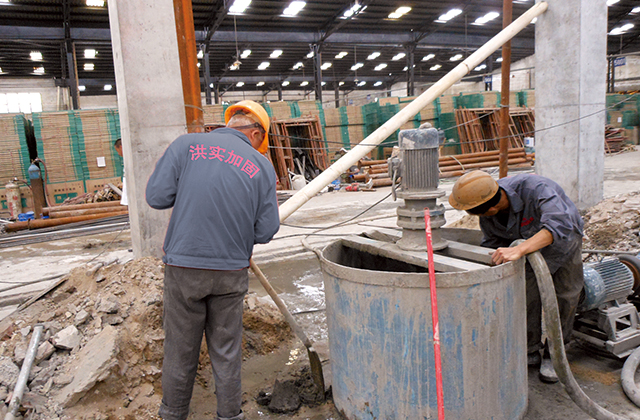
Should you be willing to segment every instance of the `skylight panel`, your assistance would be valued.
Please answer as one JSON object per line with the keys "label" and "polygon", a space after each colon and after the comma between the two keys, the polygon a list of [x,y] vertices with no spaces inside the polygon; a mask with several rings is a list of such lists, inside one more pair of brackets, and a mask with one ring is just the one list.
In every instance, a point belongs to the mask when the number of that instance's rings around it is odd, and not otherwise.
{"label": "skylight panel", "polygon": [[283,52],[283,50],[277,49],[271,53],[270,58],[277,58],[281,56]]}
{"label": "skylight panel", "polygon": [[397,61],[405,57],[406,55],[406,53],[402,52],[404,53],[399,53],[395,55],[392,59],[392,61]]}
{"label": "skylight panel", "polygon": [[308,85],[309,83],[308,81],[304,81],[300,83],[300,86],[303,87]]}
{"label": "skylight panel", "polygon": [[634,24],[628,23],[627,24],[617,27],[613,29],[609,32],[609,35],[621,35],[625,33],[634,27]]}
{"label": "skylight panel", "polygon": [[384,83],[382,81],[378,81],[376,82],[375,82],[373,86],[376,87],[380,86]]}
{"label": "skylight panel", "polygon": [[321,67],[322,70],[326,70],[332,66],[332,63],[330,62],[325,62],[327,63],[323,63]]}
{"label": "skylight panel", "polygon": [[379,57],[382,54],[379,52],[372,52],[367,58],[367,60],[373,60]]}
{"label": "skylight panel", "polygon": [[94,49],[85,49],[84,52],[84,58],[89,59],[95,59],[97,55],[98,52]]}
{"label": "skylight panel", "polygon": [[286,87],[287,86],[291,83],[290,82],[286,80],[282,82],[282,86]]}
{"label": "skylight panel", "polygon": [[105,1],[103,0],[86,0],[86,5],[90,7],[104,7]]}
{"label": "skylight panel", "polygon": [[241,81],[240,81],[236,83],[236,87],[240,87],[244,86],[245,83]]}
{"label": "skylight panel", "polygon": [[435,71],[441,68],[442,66],[438,64],[435,65],[430,68],[431,71]]}
{"label": "skylight panel", "polygon": [[462,9],[451,9],[446,13],[440,16],[435,22],[440,23],[446,23],[449,21],[462,13]]}
{"label": "skylight panel", "polygon": [[461,54],[457,54],[453,56],[450,59],[450,61],[458,61],[463,58],[463,55]]}
{"label": "skylight panel", "polygon": [[306,5],[306,1],[292,1],[287,8],[283,11],[283,16],[289,17],[293,17],[297,15]]}
{"label": "skylight panel", "polygon": [[30,57],[32,61],[42,61],[43,59],[42,53],[38,51],[34,51],[30,52]]}
{"label": "skylight panel", "polygon": [[251,4],[251,0],[235,0],[231,7],[229,9],[229,14],[233,15],[237,15],[245,13],[244,12],[249,6]]}
{"label": "skylight panel", "polygon": [[389,20],[390,19],[398,19],[412,10],[412,8],[407,6],[403,6],[398,8],[393,12],[388,15]]}
{"label": "skylight panel", "polygon": [[95,67],[93,63],[85,63],[84,66],[84,71],[93,71]]}
{"label": "skylight panel", "polygon": [[382,63],[378,65],[373,69],[376,71],[380,71],[386,68],[387,66],[387,64],[386,63]]}
{"label": "skylight panel", "polygon": [[348,52],[343,51],[341,52],[334,57],[337,59],[341,59],[348,55]]}
{"label": "skylight panel", "polygon": [[270,63],[268,62],[263,62],[258,66],[258,70],[266,70],[270,65]]}
{"label": "skylight panel", "polygon": [[471,24],[478,25],[483,25],[495,19],[500,16],[500,13],[496,12],[490,12],[485,15],[478,18]]}
{"label": "skylight panel", "polygon": [[249,57],[252,51],[249,49],[247,49],[242,52],[241,57],[243,59],[245,59]]}
{"label": "skylight panel", "polygon": [[354,64],[351,68],[352,71],[355,71],[363,67],[365,65],[362,63],[358,63]]}
{"label": "skylight panel", "polygon": [[422,61],[428,61],[434,58],[435,58],[435,54],[429,54],[425,56],[422,59]]}
{"label": "skylight panel", "polygon": [[259,82],[255,85],[258,87],[264,86],[265,84],[265,82],[263,81]]}

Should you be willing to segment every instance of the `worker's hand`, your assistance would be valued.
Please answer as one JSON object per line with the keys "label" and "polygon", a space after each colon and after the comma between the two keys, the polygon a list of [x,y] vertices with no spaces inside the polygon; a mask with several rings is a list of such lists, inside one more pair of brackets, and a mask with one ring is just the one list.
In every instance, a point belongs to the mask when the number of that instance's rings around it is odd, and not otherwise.
{"label": "worker's hand", "polygon": [[515,261],[519,259],[525,255],[519,246],[514,246],[516,247],[498,248],[492,255],[492,260],[494,264],[498,265],[506,262]]}

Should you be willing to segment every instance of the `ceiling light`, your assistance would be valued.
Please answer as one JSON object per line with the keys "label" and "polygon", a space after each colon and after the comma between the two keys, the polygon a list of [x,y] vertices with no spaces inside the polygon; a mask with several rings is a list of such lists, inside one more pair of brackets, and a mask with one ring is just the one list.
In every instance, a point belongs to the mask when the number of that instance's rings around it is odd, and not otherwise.
{"label": "ceiling light", "polygon": [[607,0],[606,4],[607,6],[611,6],[619,2],[621,0]]}
{"label": "ceiling light", "polygon": [[79,85],[78,88],[78,90],[82,92],[86,90],[86,87],[83,85]]}
{"label": "ceiling light", "polygon": [[355,3],[355,4],[345,11],[343,15],[342,14],[341,19],[345,19],[349,18],[359,11],[361,12],[365,10],[367,6],[364,6],[364,7],[357,3]]}
{"label": "ceiling light", "polygon": [[84,71],[93,71],[95,66],[94,65],[93,63],[85,63],[84,66]]}
{"label": "ceiling light", "polygon": [[308,81],[304,81],[300,83],[300,86],[306,86],[310,83]]}
{"label": "ceiling light", "polygon": [[323,81],[322,83],[321,81],[321,86],[325,86],[326,84],[327,83]]}
{"label": "ceiling light", "polygon": [[258,66],[258,70],[266,70],[270,65],[270,63],[268,62],[263,62]]}
{"label": "ceiling light", "polygon": [[634,27],[634,24],[628,23],[620,27],[617,27],[613,29],[609,32],[609,35],[621,35],[623,34]]}
{"label": "ceiling light", "polygon": [[367,60],[373,60],[379,57],[382,54],[379,52],[372,52],[367,58]]}
{"label": "ceiling light", "polygon": [[435,58],[435,54],[429,54],[425,56],[422,59],[422,61],[427,61],[431,59]]}
{"label": "ceiling light", "polygon": [[449,61],[458,61],[463,58],[463,55],[461,54],[457,54],[455,55],[449,59],[451,60]]}
{"label": "ceiling light", "polygon": [[435,65],[430,68],[431,71],[435,71],[441,68],[442,66],[438,64]]}
{"label": "ceiling light", "polygon": [[45,68],[43,67],[39,67],[35,68],[34,66],[34,70],[33,73],[38,75],[42,75],[45,74]]}
{"label": "ceiling light", "polygon": [[[229,70],[234,71],[239,69],[239,67],[240,63],[236,61],[231,66],[230,64]],[[200,63],[197,63],[199,68]]]}
{"label": "ceiling light", "polygon": [[252,51],[249,49],[247,49],[242,52],[241,57],[242,59],[246,59],[251,53]]}
{"label": "ceiling light", "polygon": [[405,66],[402,71],[406,72],[408,70],[408,66]]}
{"label": "ceiling light", "polygon": [[244,86],[244,82],[240,81],[236,83],[236,87],[240,87]]}
{"label": "ceiling light", "polygon": [[395,55],[392,59],[392,61],[397,61],[405,57],[406,55],[407,54],[403,52]]}
{"label": "ceiling light", "polygon": [[86,0],[86,5],[90,7],[103,7],[105,3],[105,1],[103,0]]}
{"label": "ceiling light", "polygon": [[84,52],[84,58],[89,59],[95,59],[97,54],[97,51],[94,49],[85,49]]}
{"label": "ceiling light", "polygon": [[304,65],[302,62],[299,62],[297,63],[293,66],[293,70],[297,70],[305,66]]}
{"label": "ceiling light", "polygon": [[503,61],[503,57],[499,57],[496,61],[497,62],[502,62]]}
{"label": "ceiling light", "polygon": [[285,80],[285,81],[282,82],[282,86],[286,87],[287,86],[291,83],[290,82]]}
{"label": "ceiling light", "polygon": [[380,86],[384,83],[381,81],[377,81],[373,86],[375,87]]}
{"label": "ceiling light", "polygon": [[212,83],[210,83],[209,87],[212,88],[214,88],[214,84]]}
{"label": "ceiling light", "polygon": [[342,81],[340,83],[339,81],[339,86],[342,86],[346,83]]}
{"label": "ceiling light", "polygon": [[446,13],[440,16],[435,22],[440,23],[445,23],[454,18],[462,13],[462,9],[451,9]]}
{"label": "ceiling light", "polygon": [[363,67],[365,65],[362,63],[358,63],[354,64],[351,68],[352,71],[355,71]]}
{"label": "ceiling light", "polygon": [[386,63],[382,63],[378,65],[374,68],[375,71],[379,71],[384,69],[388,66],[387,65]]}
{"label": "ceiling light", "polygon": [[306,5],[306,2],[302,1],[292,1],[287,8],[283,11],[283,16],[290,17],[296,16]]}
{"label": "ceiling light", "polygon": [[278,49],[276,49],[271,53],[270,58],[277,58],[282,55],[283,51]]}
{"label": "ceiling light", "polygon": [[388,17],[390,19],[397,19],[401,17],[410,11],[411,11],[412,8],[407,6],[404,6],[397,8],[394,12],[390,13]]}
{"label": "ceiling light", "polygon": [[640,6],[633,8],[630,13],[631,14],[636,14],[640,13]]}
{"label": "ceiling light", "polygon": [[259,82],[255,85],[258,87],[265,85],[265,82],[261,81],[262,82]]}
{"label": "ceiling light", "polygon": [[348,52],[343,52],[345,51],[341,52],[334,57],[337,59],[341,59],[348,55]]}
{"label": "ceiling light", "polygon": [[501,15],[497,12],[490,12],[485,15],[476,19],[472,24],[477,25],[483,25],[496,18]]}
{"label": "ceiling light", "polygon": [[229,14],[235,15],[245,13],[243,12],[247,9],[251,2],[251,0],[235,0],[231,7],[229,9]]}
{"label": "ceiling light", "polygon": [[43,59],[42,53],[37,51],[34,51],[30,52],[30,57],[32,61],[42,61]]}
{"label": "ceiling light", "polygon": [[112,89],[112,85],[108,84],[106,84],[103,89],[106,91],[111,91]]}
{"label": "ceiling light", "polygon": [[[202,59],[204,57],[204,53],[203,50],[199,50],[197,54],[197,59]],[[85,50],[85,58],[89,58],[86,55],[86,51],[88,50]]]}
{"label": "ceiling light", "polygon": [[314,54],[314,52],[313,51],[309,52],[306,56],[306,58],[313,58]]}
{"label": "ceiling light", "polygon": [[476,71],[481,71],[485,69],[486,69],[487,66],[484,64],[478,66],[473,70]]}
{"label": "ceiling light", "polygon": [[357,86],[361,87],[365,85],[366,85],[367,82],[365,81],[360,81],[357,85]]}
{"label": "ceiling light", "polygon": [[332,66],[332,63],[331,62],[327,62],[323,64],[322,64],[321,68],[322,70],[326,70]]}

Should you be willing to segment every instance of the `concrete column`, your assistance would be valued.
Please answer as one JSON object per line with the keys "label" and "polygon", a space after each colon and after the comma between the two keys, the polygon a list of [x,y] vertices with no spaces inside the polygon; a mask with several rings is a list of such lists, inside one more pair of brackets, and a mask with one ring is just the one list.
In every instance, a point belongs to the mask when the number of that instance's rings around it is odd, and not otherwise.
{"label": "concrete column", "polygon": [[539,18],[536,24],[536,139],[536,172],[557,181],[581,210],[598,203],[603,197],[604,139],[606,91],[607,6],[605,0],[548,0],[549,10]]}
{"label": "concrete column", "polygon": [[162,255],[162,246],[171,210],[162,211],[153,210],[146,204],[145,195],[146,183],[157,161],[170,143],[180,135],[186,133],[186,122],[174,12],[172,0],[110,0],[108,4],[124,155],[125,170],[129,202],[129,212],[134,258],[151,255],[158,257]]}

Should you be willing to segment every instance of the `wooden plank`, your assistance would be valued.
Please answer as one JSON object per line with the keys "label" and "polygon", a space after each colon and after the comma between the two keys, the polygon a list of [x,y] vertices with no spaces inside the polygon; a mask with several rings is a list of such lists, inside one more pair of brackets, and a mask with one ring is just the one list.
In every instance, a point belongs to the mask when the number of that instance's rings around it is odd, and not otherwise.
{"label": "wooden plank", "polygon": [[[427,252],[406,251],[401,249],[396,245],[392,243],[377,241],[361,237],[350,237],[348,238],[343,238],[344,245],[350,247],[375,255],[394,259],[418,266],[428,268]],[[434,254],[434,266],[437,272],[461,272],[486,269],[488,266],[457,259],[446,256]]]}

